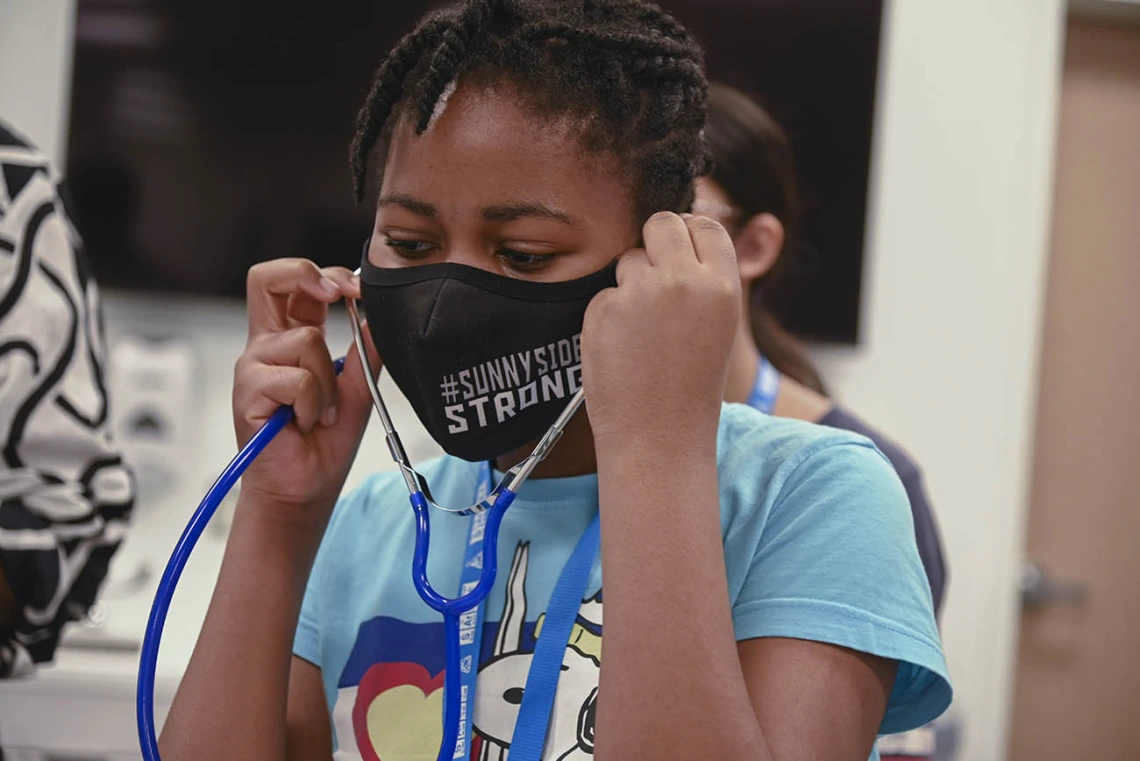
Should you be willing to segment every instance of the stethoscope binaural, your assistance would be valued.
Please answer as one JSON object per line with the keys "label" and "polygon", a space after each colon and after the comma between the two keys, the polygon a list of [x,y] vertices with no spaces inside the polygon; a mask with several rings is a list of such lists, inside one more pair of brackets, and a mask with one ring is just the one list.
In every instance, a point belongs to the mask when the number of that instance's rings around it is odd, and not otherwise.
{"label": "stethoscope binaural", "polygon": [[[580,387],[528,457],[507,471],[496,487],[471,506],[457,509],[441,506],[432,500],[424,477],[411,465],[379,390],[369,360],[355,299],[346,298],[353,340],[360,357],[375,408],[383,426],[387,446],[403,477],[416,518],[416,537],[412,567],[414,588],[426,604],[445,616],[447,674],[460,674],[458,621],[461,614],[479,606],[494,587],[497,569],[497,539],[502,518],[521,486],[557,443],[564,429],[584,401],[584,391]],[[238,453],[204,497],[175,546],[156,591],[143,641],[137,687],[136,715],[141,751],[145,761],[160,761],[154,718],[154,690],[158,651],[165,619],[178,581],[192,551],[210,518],[251,462],[293,418],[292,407],[281,406]],[[477,584],[467,593],[451,599],[437,592],[426,577],[429,542],[429,507],[463,516],[487,511],[483,555],[492,559],[483,565]],[[452,759],[460,724],[460,679],[445,679],[443,734],[438,760]],[[344,358],[335,361],[336,373],[343,371]]]}

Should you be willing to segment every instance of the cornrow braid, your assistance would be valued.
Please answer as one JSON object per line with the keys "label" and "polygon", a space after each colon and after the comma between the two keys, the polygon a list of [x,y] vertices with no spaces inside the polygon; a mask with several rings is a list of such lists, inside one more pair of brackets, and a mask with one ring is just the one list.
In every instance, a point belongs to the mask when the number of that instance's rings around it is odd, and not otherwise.
{"label": "cornrow braid", "polygon": [[671,38],[683,41],[690,40],[692,35],[669,13],[658,7],[650,4],[642,4],[638,7],[623,6],[619,7],[609,3],[584,0],[583,5],[583,12],[590,18],[592,14],[598,14],[603,18],[614,20],[631,20],[636,22],[650,24],[652,31],[658,31]]}
{"label": "cornrow braid", "polygon": [[448,27],[449,21],[442,17],[426,18],[418,28],[400,40],[376,72],[372,86],[357,117],[356,130],[350,148],[351,166],[354,182],[354,196],[357,202],[361,201],[365,192],[368,157],[372,148],[380,137],[390,114],[402,96],[405,80],[422,55],[427,41]]}
{"label": "cornrow braid", "polygon": [[584,149],[615,154],[630,179],[638,224],[657,210],[686,211],[692,199],[693,179],[708,170],[708,153],[703,134],[708,89],[700,46],[676,19],[653,4],[639,0],[472,0],[425,17],[413,32],[401,40],[381,66],[359,115],[350,155],[356,199],[362,200],[367,182],[369,156],[385,150],[396,123],[406,115],[418,135],[428,129],[446,89],[462,80],[488,85],[509,83],[538,118],[569,118],[579,132]]}
{"label": "cornrow braid", "polygon": [[443,92],[459,70],[468,47],[488,22],[496,9],[488,2],[475,2],[467,5],[451,27],[445,30],[438,45],[427,61],[427,67],[422,79],[416,101],[416,111],[418,115],[416,130],[418,135],[426,130],[437,103]]}
{"label": "cornrow braid", "polygon": [[524,26],[521,31],[524,37],[539,39],[557,37],[572,43],[579,43],[585,46],[593,45],[602,48],[609,48],[652,56],[686,56],[692,53],[684,43],[665,38],[660,39],[644,38],[598,29],[586,29],[563,22],[540,22]]}

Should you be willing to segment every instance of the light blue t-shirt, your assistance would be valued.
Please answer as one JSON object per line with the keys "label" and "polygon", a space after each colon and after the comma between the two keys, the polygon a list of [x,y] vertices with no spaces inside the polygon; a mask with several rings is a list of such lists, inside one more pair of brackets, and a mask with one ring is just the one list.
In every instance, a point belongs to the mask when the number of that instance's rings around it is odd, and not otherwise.
{"label": "light blue t-shirt", "polygon": [[[869,440],[844,431],[764,415],[742,405],[724,405],[718,437],[720,508],[729,591],[737,640],[774,636],[826,642],[900,661],[881,734],[916,728],[938,716],[950,704],[951,690],[934,618],[930,590],[917,552],[908,499],[892,467]],[[340,760],[434,761],[439,750],[445,655],[442,617],[420,600],[411,581],[414,519],[403,481],[397,473],[378,474],[338,503],[310,577],[293,651],[321,669]],[[503,519],[498,550],[499,574],[486,604],[481,663],[476,693],[472,760],[502,761],[506,756],[541,617],[561,568],[598,508],[597,476],[527,481]],[[564,761],[592,758],[593,721],[602,639],[602,574],[597,562],[564,658],[544,759]],[[428,578],[444,594],[457,594],[470,518],[433,511]],[[439,505],[469,506],[476,492],[478,465],[444,457],[421,468]],[[668,636],[670,621],[647,622],[646,637]]]}

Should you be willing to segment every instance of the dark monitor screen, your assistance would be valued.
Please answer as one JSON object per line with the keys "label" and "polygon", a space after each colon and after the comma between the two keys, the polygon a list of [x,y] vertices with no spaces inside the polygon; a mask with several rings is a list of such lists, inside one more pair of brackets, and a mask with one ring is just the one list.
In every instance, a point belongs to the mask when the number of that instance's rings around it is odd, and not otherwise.
{"label": "dark monitor screen", "polygon": [[[353,204],[347,157],[354,119],[375,69],[393,43],[427,10],[441,3],[373,0],[344,0],[324,5],[276,0],[78,0],[68,170],[78,224],[100,283],[109,288],[240,296],[248,267],[262,260],[291,255],[355,268],[372,220],[370,204]],[[752,93],[788,130],[798,159],[804,215],[801,238],[818,256],[820,266],[791,303],[778,305],[786,324],[803,337],[847,343],[856,338],[882,0],[667,0],[663,3],[706,45],[709,75]]]}

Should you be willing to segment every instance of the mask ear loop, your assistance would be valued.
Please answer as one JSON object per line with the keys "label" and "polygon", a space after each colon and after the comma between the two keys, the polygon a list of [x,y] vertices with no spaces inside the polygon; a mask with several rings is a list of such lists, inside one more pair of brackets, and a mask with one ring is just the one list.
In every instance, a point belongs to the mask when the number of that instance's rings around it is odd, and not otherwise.
{"label": "mask ear loop", "polygon": [[472,515],[492,508],[505,490],[515,493],[531,475],[533,471],[549,454],[560,439],[566,426],[584,402],[584,389],[579,388],[559,415],[537,444],[531,454],[510,469],[487,497],[472,506],[458,509],[442,506],[431,499],[425,478],[412,466],[379,390],[365,344],[362,325],[356,300],[347,296],[346,301],[354,344],[360,357],[374,406],[381,420],[388,448],[393,459],[400,470],[406,486],[414,502],[419,494],[430,506],[443,511],[460,515]]}

